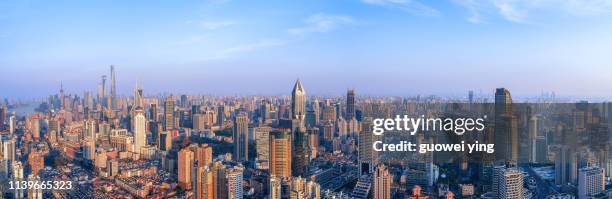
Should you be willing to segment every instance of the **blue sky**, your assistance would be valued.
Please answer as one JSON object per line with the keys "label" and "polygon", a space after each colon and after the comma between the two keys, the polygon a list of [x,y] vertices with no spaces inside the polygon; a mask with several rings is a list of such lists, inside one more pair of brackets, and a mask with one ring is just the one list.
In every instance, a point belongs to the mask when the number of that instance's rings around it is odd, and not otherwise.
{"label": "blue sky", "polygon": [[0,1],[0,97],[18,98],[41,97],[58,92],[60,82],[64,82],[66,92],[82,94],[84,90],[94,90],[102,75],[107,74],[111,63],[117,66],[119,94],[130,94],[139,78],[146,93],[255,94],[272,95],[289,93],[296,78],[301,78],[309,94],[340,95],[348,88],[355,88],[361,94],[384,95],[414,95],[418,94],[465,95],[469,89],[491,94],[496,87],[507,87],[515,96],[536,96],[542,91],[555,91],[558,95],[608,97],[612,89],[612,0],[435,0],[344,0],[274,1],[200,0],[189,1]]}

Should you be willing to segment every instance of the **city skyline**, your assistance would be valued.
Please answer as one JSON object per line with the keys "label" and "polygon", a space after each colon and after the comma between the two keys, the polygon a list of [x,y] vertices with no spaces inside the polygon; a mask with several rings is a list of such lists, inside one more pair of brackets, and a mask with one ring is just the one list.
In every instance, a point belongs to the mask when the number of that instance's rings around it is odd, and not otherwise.
{"label": "city skyline", "polygon": [[3,2],[0,6],[0,24],[4,27],[0,32],[0,72],[4,75],[0,82],[3,97],[38,98],[54,93],[63,81],[67,93],[79,93],[94,88],[101,74],[108,74],[108,66],[114,64],[117,68],[117,95],[131,94],[137,79],[141,79],[143,87],[150,93],[208,93],[222,95],[242,94],[255,95],[274,95],[287,92],[284,85],[298,78],[308,84],[310,93],[317,95],[339,94],[352,87],[364,95],[462,95],[469,90],[489,92],[498,87],[509,88],[517,96],[532,96],[544,91],[554,91],[560,96],[605,97],[612,88],[611,71],[607,69],[612,42],[609,38],[612,4],[606,1],[539,1],[531,2],[499,1],[486,2],[470,1],[406,1],[365,0],[361,1],[327,1],[282,3],[268,2],[212,1],[171,3],[155,2],[74,2],[67,4],[40,1],[24,2]]}

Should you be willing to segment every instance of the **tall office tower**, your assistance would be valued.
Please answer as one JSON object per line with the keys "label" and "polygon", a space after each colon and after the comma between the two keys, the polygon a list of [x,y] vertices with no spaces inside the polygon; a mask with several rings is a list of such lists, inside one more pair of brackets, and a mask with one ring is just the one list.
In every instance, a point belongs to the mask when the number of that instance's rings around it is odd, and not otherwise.
{"label": "tall office tower", "polygon": [[299,120],[301,125],[299,126],[304,126],[304,122],[306,113],[306,93],[302,85],[300,80],[298,79],[296,82],[292,91],[291,111],[292,117],[291,119],[297,119]]}
{"label": "tall office tower", "polygon": [[292,176],[304,176],[308,170],[309,160],[309,138],[308,134],[304,131],[299,130],[293,134],[296,136],[293,140],[294,145],[292,146],[293,150],[292,159]]}
{"label": "tall office tower", "polygon": [[[149,113],[150,119],[156,122],[158,122],[159,121],[158,116],[157,104],[153,103],[151,103],[149,109]],[[163,130],[163,129],[164,128],[160,129]]]}
{"label": "tall office tower", "polygon": [[281,178],[271,175],[269,181],[269,199],[281,199],[282,195],[281,183]]}
{"label": "tall office tower", "polygon": [[217,125],[219,126],[223,126],[223,124],[225,121],[225,106],[223,105],[219,105],[217,108]]}
{"label": "tall office tower", "polygon": [[63,109],[61,110],[65,109],[65,95],[63,87],[63,83],[61,83],[60,88],[60,94],[59,98],[60,104],[60,109]]}
{"label": "tall office tower", "polygon": [[60,132],[59,121],[56,119],[52,119],[48,121],[48,127],[47,132],[56,132],[56,133]]}
{"label": "tall office tower", "polygon": [[5,130],[4,123],[6,119],[7,111],[8,108],[4,105],[2,106],[0,106],[0,131],[4,131]]}
{"label": "tall office tower", "polygon": [[336,109],[332,106],[325,106],[323,109],[323,114],[322,118],[323,122],[332,122],[336,120],[336,114],[337,116]]}
{"label": "tall office tower", "polygon": [[96,137],[96,120],[85,120],[84,123],[84,137],[88,139],[94,140]]}
{"label": "tall office tower", "polygon": [[107,105],[105,104],[107,96],[106,95],[107,92],[106,87],[106,77],[108,76],[104,75],[102,76],[101,89],[101,94],[100,98],[101,97],[100,101],[104,103],[101,103],[105,106]]}
{"label": "tall office tower", "polygon": [[166,131],[168,131],[173,130],[175,125],[174,112],[174,100],[172,99],[172,95],[165,100],[164,107],[164,126]]}
{"label": "tall office tower", "polygon": [[84,155],[86,160],[94,161],[95,158],[96,144],[95,140],[90,138],[86,138],[88,139],[85,139],[85,146],[83,146],[84,150]]}
{"label": "tall office tower", "polygon": [[474,91],[470,90],[468,93],[468,99],[470,104],[474,102],[473,97],[474,99]]}
{"label": "tall office tower", "polygon": [[83,101],[83,105],[85,108],[89,108],[89,110],[92,110],[93,108],[93,102],[94,104],[93,98],[90,92],[89,91],[85,91],[83,95],[84,97]]}
{"label": "tall office tower", "polygon": [[158,146],[160,150],[165,151],[169,151],[172,147],[172,136],[169,131],[162,131],[160,135],[158,141]]}
{"label": "tall office tower", "polygon": [[333,122],[331,121],[325,121],[322,126],[323,134],[323,141],[326,142],[332,142],[335,132],[335,126]]}
{"label": "tall office tower", "polygon": [[264,99],[262,99],[261,102],[259,110],[259,115],[261,123],[262,124],[266,124],[269,119],[268,117],[269,111],[269,106],[268,102]]}
{"label": "tall office tower", "polygon": [[43,169],[44,165],[44,158],[42,153],[36,150],[32,150],[28,156],[28,163],[30,167],[31,173],[31,174],[36,175]]}
{"label": "tall office tower", "polygon": [[595,195],[603,192],[605,188],[605,180],[604,169],[597,167],[588,167],[579,169],[578,186],[578,199],[587,199]]}
{"label": "tall office tower", "polygon": [[352,89],[347,91],[346,114],[346,119],[349,120],[354,119],[355,117],[355,91]]}
{"label": "tall office tower", "polygon": [[179,186],[183,188],[184,189],[190,189],[191,187],[191,171],[193,163],[194,157],[194,155],[192,151],[187,148],[184,148],[179,151],[178,156],[178,180]]}
{"label": "tall office tower", "polygon": [[376,165],[378,157],[376,151],[372,150],[372,144],[374,141],[374,134],[372,133],[373,125],[373,121],[371,117],[365,117],[362,124],[362,128],[358,137],[358,156],[359,170],[359,174],[367,174],[372,173],[374,169],[374,165]]}
{"label": "tall office tower", "polygon": [[205,123],[205,119],[206,119],[204,115],[199,113],[195,113],[197,114],[193,114],[192,125],[192,129],[195,131],[202,132],[206,130],[207,129]]}
{"label": "tall office tower", "polygon": [[377,166],[376,170],[374,174],[374,199],[390,199],[391,197],[391,183],[393,178],[390,174],[387,168],[383,164],[379,164],[381,165]]}
{"label": "tall office tower", "polygon": [[29,117],[30,123],[31,123],[30,130],[31,133],[33,138],[38,140],[40,137],[40,120],[38,115],[31,115],[33,116]]}
{"label": "tall office tower", "polygon": [[529,120],[528,135],[528,139],[529,161],[532,162],[536,162],[537,160],[537,141],[537,137],[538,131],[537,133],[538,125],[537,116],[532,116]]}
{"label": "tall office tower", "polygon": [[545,136],[538,136],[537,135],[535,144],[536,150],[536,161],[534,162],[540,163],[544,163],[548,161],[548,147],[547,140]]}
{"label": "tall office tower", "polygon": [[555,184],[560,185],[565,185],[569,183],[575,183],[577,178],[578,170],[578,160],[577,155],[573,148],[569,146],[563,146],[558,149],[555,155]]}
{"label": "tall office tower", "polygon": [[110,68],[111,84],[110,82],[111,89],[110,87],[111,107],[113,109],[117,109],[116,88],[116,74],[114,65],[111,65]]}
{"label": "tall office tower", "polygon": [[180,104],[182,108],[188,108],[188,99],[187,95],[184,94],[180,96]]}
{"label": "tall office tower", "polygon": [[221,161],[214,161],[213,164],[212,168],[213,174],[213,187],[215,188],[214,195],[213,193],[215,199],[220,198],[228,198],[228,191],[226,175],[226,168]]}
{"label": "tall office tower", "polygon": [[505,169],[498,170],[499,173],[497,181],[499,188],[497,198],[512,199],[523,199],[523,175],[518,169],[514,168],[509,168]]}
{"label": "tall office tower", "polygon": [[316,99],[315,97],[315,100],[313,104],[313,109],[315,117],[315,126],[319,124],[319,122],[321,119],[321,111],[320,104],[317,97]]}
{"label": "tall office tower", "polygon": [[147,141],[146,134],[146,119],[144,111],[145,110],[141,107],[137,107],[134,111],[134,115],[132,123],[134,127],[133,129],[134,137],[134,152],[140,154],[141,154],[141,151],[142,147],[146,146],[146,139]]}
{"label": "tall office tower", "polygon": [[291,177],[292,153],[291,144],[291,132],[288,130],[275,130],[270,133],[270,174],[279,177]]}
{"label": "tall office tower", "polygon": [[317,128],[308,128],[307,131],[309,138],[309,151],[310,149],[309,156],[310,160],[314,159],[317,157],[317,153],[319,146],[319,129]]}
{"label": "tall office tower", "polygon": [[516,162],[518,159],[518,133],[517,118],[513,115],[512,106],[512,99],[509,91],[504,88],[497,88],[495,95],[495,116],[494,143],[496,147],[496,162]]}
{"label": "tall office tower", "polygon": [[214,187],[213,172],[208,166],[198,166],[194,165],[193,170],[192,188],[194,195],[194,199],[214,199],[214,192],[216,188]]}
{"label": "tall office tower", "polygon": [[5,140],[2,140],[2,147],[0,152],[3,160],[10,162],[15,160],[16,151],[15,150],[16,145],[15,144],[15,138],[9,138]]}
{"label": "tall office tower", "polygon": [[314,110],[307,110],[306,114],[305,123],[305,127],[307,128],[314,127],[318,125],[316,121],[317,121],[316,115]]}
{"label": "tall office tower", "polygon": [[234,122],[233,132],[234,148],[234,152],[233,157],[235,161],[248,161],[248,117],[245,112],[241,112],[236,115]]}
{"label": "tall office tower", "polygon": [[242,199],[243,197],[243,172],[244,168],[241,166],[235,166],[235,167],[227,169],[226,171],[227,175],[228,199]]}
{"label": "tall office tower", "polygon": [[192,144],[190,147],[193,152],[194,150],[195,159],[197,162],[199,167],[208,166],[213,163],[212,162],[213,157],[212,152],[212,146],[208,144],[199,144],[201,145],[196,144]]}
{"label": "tall office tower", "polygon": [[15,130],[17,119],[16,121],[16,116],[15,112],[12,112],[9,118],[9,132],[11,136],[14,132],[15,134]]}
{"label": "tall office tower", "polygon": [[140,107],[144,108],[144,105],[142,101],[143,96],[143,92],[142,88],[141,88],[139,83],[138,82],[134,91],[134,107]]}
{"label": "tall office tower", "polygon": [[259,169],[269,169],[269,158],[270,154],[269,152],[270,142],[269,135],[272,130],[270,127],[257,127],[252,129],[255,137],[256,145],[256,167]]}

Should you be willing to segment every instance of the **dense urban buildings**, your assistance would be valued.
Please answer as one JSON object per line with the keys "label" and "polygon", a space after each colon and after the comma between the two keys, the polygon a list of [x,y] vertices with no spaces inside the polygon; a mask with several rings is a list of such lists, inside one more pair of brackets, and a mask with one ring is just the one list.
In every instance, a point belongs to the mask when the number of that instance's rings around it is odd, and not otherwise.
{"label": "dense urban buildings", "polygon": [[[112,65],[108,83],[104,74],[97,88],[97,95],[89,90],[81,94],[65,92],[63,82],[58,92],[41,101],[32,102],[30,111],[19,111],[29,105],[10,101],[0,102],[0,179],[4,182],[50,182],[63,183],[65,187],[15,189],[16,184],[2,184],[0,188],[3,198],[183,198],[206,199],[229,198],[319,199],[368,198],[380,199],[431,198],[532,198],[536,199],[577,198],[607,198],[611,196],[612,152],[609,126],[612,116],[612,103],[558,102],[554,97],[542,96],[537,103],[521,103],[511,97],[510,90],[499,88],[486,95],[477,95],[471,90],[465,98],[358,96],[355,89],[347,90],[346,95],[330,96],[306,96],[306,86],[299,80],[287,87],[286,96],[225,96],[174,94],[145,95],[138,82],[131,97],[117,94],[117,67]],[[380,118],[394,118],[401,115],[425,119],[423,125],[437,125],[437,118],[466,122],[451,124],[461,127],[468,125],[467,118],[484,118],[483,131],[458,134],[451,130],[419,128],[413,135],[404,130],[390,131],[378,136],[373,131]],[[494,145],[494,153],[481,150],[476,152],[432,151],[418,146],[432,146],[456,143]],[[409,142],[418,145],[416,151],[378,151],[372,146],[385,144],[387,148],[399,149]]]}

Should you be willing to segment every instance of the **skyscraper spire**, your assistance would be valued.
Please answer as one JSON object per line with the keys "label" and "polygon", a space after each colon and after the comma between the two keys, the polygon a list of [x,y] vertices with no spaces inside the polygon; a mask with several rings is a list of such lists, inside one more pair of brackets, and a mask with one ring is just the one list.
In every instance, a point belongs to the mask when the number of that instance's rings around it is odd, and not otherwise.
{"label": "skyscraper spire", "polygon": [[63,83],[61,80],[60,85],[60,108],[63,109],[64,109],[64,103],[65,105],[64,100],[65,96],[64,94]]}
{"label": "skyscraper spire", "polygon": [[139,78],[136,84],[136,87],[134,91],[134,107],[143,107],[142,101],[143,93],[142,89],[140,87],[140,80]]}
{"label": "skyscraper spire", "polygon": [[291,106],[292,119],[297,119],[302,120],[305,118],[306,110],[305,112],[306,98],[306,94],[305,90],[302,85],[301,80],[297,79],[292,92],[292,108]]}

